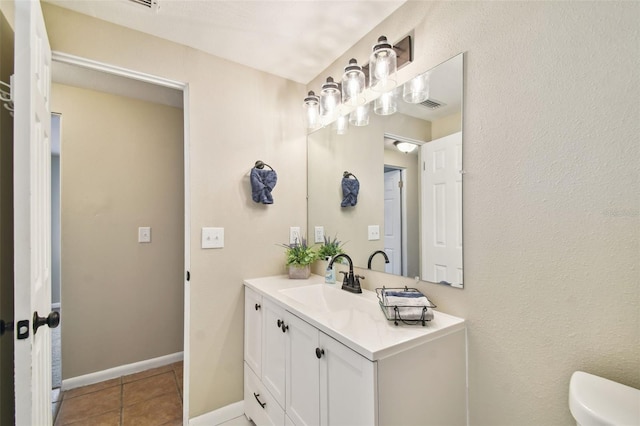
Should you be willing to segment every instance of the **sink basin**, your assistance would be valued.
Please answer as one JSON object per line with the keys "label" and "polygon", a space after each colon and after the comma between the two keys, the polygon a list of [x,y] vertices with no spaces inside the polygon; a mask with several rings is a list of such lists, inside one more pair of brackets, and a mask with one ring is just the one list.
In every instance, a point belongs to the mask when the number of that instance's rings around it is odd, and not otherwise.
{"label": "sink basin", "polygon": [[330,285],[322,284],[313,285],[294,288],[280,290],[281,294],[291,299],[316,311],[333,312],[352,310],[367,312],[378,310],[379,308],[376,302],[366,298],[362,295],[352,294]]}

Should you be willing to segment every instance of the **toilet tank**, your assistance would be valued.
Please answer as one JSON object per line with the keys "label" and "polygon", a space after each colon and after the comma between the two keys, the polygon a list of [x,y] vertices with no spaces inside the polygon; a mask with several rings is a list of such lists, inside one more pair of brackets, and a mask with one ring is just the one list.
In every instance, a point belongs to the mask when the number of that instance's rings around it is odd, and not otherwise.
{"label": "toilet tank", "polygon": [[580,426],[603,426],[607,425],[626,426],[640,426],[640,390],[594,375],[576,370],[572,375],[570,383],[569,402],[570,411]]}

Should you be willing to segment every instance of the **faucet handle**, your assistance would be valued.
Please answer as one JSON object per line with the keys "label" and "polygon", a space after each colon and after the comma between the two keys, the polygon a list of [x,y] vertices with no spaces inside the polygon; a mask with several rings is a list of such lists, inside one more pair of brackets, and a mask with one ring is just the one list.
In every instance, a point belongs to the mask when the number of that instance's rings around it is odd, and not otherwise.
{"label": "faucet handle", "polygon": [[349,273],[345,271],[339,271],[339,273],[344,275],[343,280],[343,284],[347,284],[349,280],[348,279],[348,275]]}
{"label": "faucet handle", "polygon": [[355,277],[363,280],[366,278],[364,276],[356,275],[355,276]]}

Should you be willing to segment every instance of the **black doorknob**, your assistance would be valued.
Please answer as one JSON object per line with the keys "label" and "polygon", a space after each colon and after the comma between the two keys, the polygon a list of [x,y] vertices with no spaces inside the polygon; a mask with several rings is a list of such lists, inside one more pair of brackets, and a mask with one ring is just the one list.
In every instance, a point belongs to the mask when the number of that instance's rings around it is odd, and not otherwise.
{"label": "black doorknob", "polygon": [[37,329],[41,326],[46,325],[50,328],[55,328],[59,325],[60,321],[60,315],[57,311],[53,311],[46,317],[40,317],[36,311],[33,318],[33,326],[34,334],[37,334]]}
{"label": "black doorknob", "polygon": [[323,356],[325,352],[324,349],[318,348],[316,348],[315,352],[318,359],[319,359]]}

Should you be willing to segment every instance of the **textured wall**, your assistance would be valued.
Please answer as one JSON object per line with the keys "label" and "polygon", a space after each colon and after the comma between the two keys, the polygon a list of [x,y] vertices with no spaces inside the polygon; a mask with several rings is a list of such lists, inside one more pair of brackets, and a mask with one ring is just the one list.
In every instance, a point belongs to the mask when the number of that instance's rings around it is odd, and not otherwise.
{"label": "textured wall", "polygon": [[[475,425],[556,425],[573,423],[567,404],[569,378],[573,371],[582,369],[640,388],[640,219],[639,144],[640,88],[639,3],[633,2],[409,2],[310,84],[315,90],[326,75],[336,75],[352,55],[362,61],[378,35],[385,34],[394,41],[415,27],[417,61],[401,71],[406,77],[432,67],[459,52],[465,52],[464,161],[464,240],[465,290],[459,290],[425,283],[420,285],[444,311],[468,319],[470,424]],[[367,286],[375,287],[385,276],[365,272]]]}

